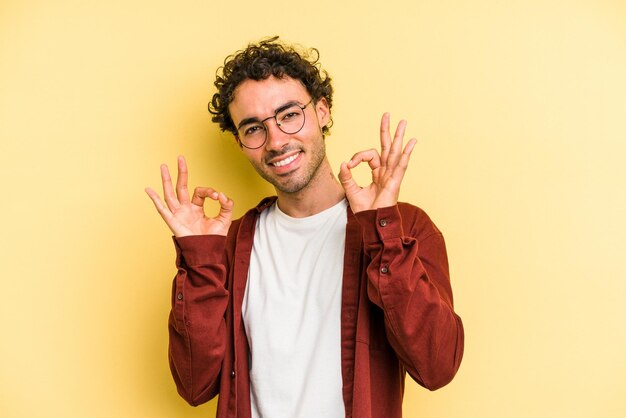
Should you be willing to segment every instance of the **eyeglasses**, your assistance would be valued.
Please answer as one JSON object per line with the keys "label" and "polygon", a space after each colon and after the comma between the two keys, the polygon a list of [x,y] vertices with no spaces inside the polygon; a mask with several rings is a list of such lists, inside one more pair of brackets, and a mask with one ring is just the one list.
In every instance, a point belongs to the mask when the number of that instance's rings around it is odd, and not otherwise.
{"label": "eyeglasses", "polygon": [[296,103],[289,104],[285,107],[278,109],[274,115],[259,121],[253,120],[244,123],[237,128],[237,136],[241,145],[249,149],[257,149],[261,147],[266,143],[267,137],[267,128],[265,122],[271,119],[274,119],[278,128],[283,132],[287,134],[294,134],[300,131],[304,126],[306,118],[304,110],[313,100],[312,98],[307,104],[303,105]]}

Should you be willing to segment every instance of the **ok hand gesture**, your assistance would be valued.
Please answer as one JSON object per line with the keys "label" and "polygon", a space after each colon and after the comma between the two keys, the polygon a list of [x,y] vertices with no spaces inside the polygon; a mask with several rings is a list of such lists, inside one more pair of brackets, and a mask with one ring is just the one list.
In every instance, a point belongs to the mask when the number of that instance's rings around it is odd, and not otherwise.
{"label": "ok hand gesture", "polygon": [[[203,187],[196,187],[190,201],[187,185],[188,177],[188,170],[184,157],[178,156],[178,174],[175,194],[167,165],[161,165],[161,174],[165,204],[154,190],[150,188],[145,189],[159,213],[175,236],[180,237],[192,235],[226,235],[231,224],[232,216],[233,201],[225,196],[224,193],[218,192],[211,188]],[[219,213],[214,218],[207,217],[204,212],[204,202],[207,197],[219,202],[220,206]]]}
{"label": "ok hand gesture", "polygon": [[[409,159],[417,140],[414,138],[410,139],[403,150],[403,141],[406,125],[406,121],[399,122],[392,142],[389,129],[390,121],[389,113],[385,113],[382,118],[380,130],[381,150],[380,154],[374,149],[363,151],[356,153],[348,163],[342,162],[338,177],[345,191],[347,199],[353,212],[356,213],[362,211],[395,205],[398,199],[401,183],[408,165]],[[362,162],[367,162],[372,172],[372,183],[366,187],[360,187],[353,178],[350,170]]]}

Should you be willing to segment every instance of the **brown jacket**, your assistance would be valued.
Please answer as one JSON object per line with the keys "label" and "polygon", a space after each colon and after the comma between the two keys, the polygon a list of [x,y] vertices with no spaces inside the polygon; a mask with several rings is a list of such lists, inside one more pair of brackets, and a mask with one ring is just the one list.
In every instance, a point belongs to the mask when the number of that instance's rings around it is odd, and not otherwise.
{"label": "brown jacket", "polygon": [[[344,403],[347,418],[401,418],[405,371],[422,386],[434,391],[450,382],[459,367],[463,352],[464,334],[461,320],[454,312],[445,244],[441,233],[421,209],[405,203],[394,206],[353,214],[348,208],[341,307],[341,353]],[[178,272],[174,280],[171,313],[169,321],[170,344],[169,353],[171,370],[180,395],[192,405],[204,403],[219,394],[217,418],[251,418],[248,355],[249,349],[241,312],[257,216],[276,199],[268,198],[231,225],[228,236],[191,236],[175,239]]]}

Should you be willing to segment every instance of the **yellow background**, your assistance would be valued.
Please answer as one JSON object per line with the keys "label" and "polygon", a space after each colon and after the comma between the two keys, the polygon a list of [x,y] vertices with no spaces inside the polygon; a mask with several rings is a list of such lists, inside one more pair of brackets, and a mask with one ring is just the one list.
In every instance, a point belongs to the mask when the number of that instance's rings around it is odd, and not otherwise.
{"label": "yellow background", "polygon": [[[405,416],[435,418],[626,417],[626,365],[626,270],[624,253],[626,238],[626,6],[621,0],[409,1],[230,2],[141,0],[85,1],[1,1],[0,6],[0,67],[1,271],[0,416],[5,417],[211,417],[216,402],[193,409],[177,396],[168,368],[166,324],[174,266],[170,235],[142,189],[159,185],[159,163],[175,164],[177,154],[187,155],[193,184],[212,185],[234,198],[238,215],[273,190],[258,179],[233,142],[211,123],[205,107],[213,91],[213,75],[225,56],[266,35],[280,34],[285,40],[318,47],[336,88],[333,133],[327,140],[333,168],[359,150],[378,146],[377,127],[383,110],[409,121],[409,134],[419,139],[400,197],[426,209],[447,237],[456,307],[466,326],[466,353],[460,372],[450,385],[433,394],[409,382],[406,393]],[[369,178],[365,169],[357,173],[362,182]]]}

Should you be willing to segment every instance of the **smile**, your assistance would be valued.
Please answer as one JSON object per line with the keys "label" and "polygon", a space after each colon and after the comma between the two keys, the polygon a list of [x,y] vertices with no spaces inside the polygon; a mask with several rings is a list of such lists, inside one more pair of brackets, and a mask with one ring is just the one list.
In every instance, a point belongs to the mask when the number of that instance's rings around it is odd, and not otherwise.
{"label": "smile", "polygon": [[287,165],[295,160],[300,154],[300,152],[297,153],[286,158],[282,160],[271,163],[273,165],[276,167],[282,167]]}

